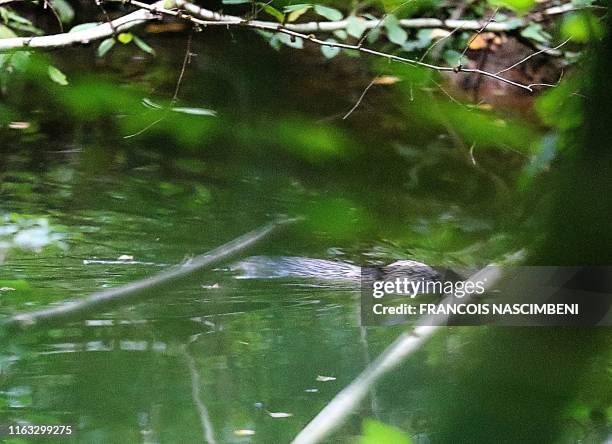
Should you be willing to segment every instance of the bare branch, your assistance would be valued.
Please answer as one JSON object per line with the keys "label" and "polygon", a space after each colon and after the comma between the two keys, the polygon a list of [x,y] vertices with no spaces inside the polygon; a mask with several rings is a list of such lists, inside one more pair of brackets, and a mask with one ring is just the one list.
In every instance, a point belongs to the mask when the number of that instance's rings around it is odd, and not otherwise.
{"label": "bare branch", "polygon": [[358,99],[351,109],[341,118],[344,120],[346,120],[359,106],[365,97],[368,91],[375,83],[378,78],[378,76],[377,76],[366,86]]}
{"label": "bare branch", "polygon": [[473,42],[475,41],[488,26],[488,25],[492,23],[499,10],[498,6],[493,12],[488,19],[483,25],[480,29],[478,29],[476,34],[471,37],[466,44],[466,45],[461,54],[457,63],[461,65],[461,60],[468,50]]}
{"label": "bare branch", "polygon": [[64,31],[63,24],[61,19],[58,13],[54,7],[50,2],[49,0],[44,0],[44,9],[48,9],[51,11],[55,18],[58,24],[61,33],[65,32]]}
{"label": "bare branch", "polygon": [[540,54],[545,53],[551,52],[557,50],[563,46],[571,40],[570,37],[563,42],[556,46],[552,48],[544,48],[538,51],[531,54],[508,67],[494,73],[498,75],[510,70],[516,67],[530,59]]}
{"label": "bare branch", "polygon": [[164,120],[172,110],[172,107],[176,104],[182,82],[187,66],[190,62],[192,54],[191,49],[193,32],[190,32],[188,36],[186,48],[184,57],[173,95],[169,106],[165,110],[163,115],[136,132],[123,136],[124,139],[128,139],[136,137],[144,133]]}

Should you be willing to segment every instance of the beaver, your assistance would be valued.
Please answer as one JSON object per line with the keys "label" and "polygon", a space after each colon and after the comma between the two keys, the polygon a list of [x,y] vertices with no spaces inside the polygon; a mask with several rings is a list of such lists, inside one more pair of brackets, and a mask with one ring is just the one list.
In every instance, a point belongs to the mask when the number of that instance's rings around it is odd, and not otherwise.
{"label": "beaver", "polygon": [[[270,256],[253,256],[231,265],[230,270],[237,273],[236,279],[276,279],[274,278],[303,279],[331,282],[352,282],[359,283],[362,277],[362,267],[347,262],[291,256],[274,257]],[[440,280],[443,275],[440,271],[423,263],[412,260],[399,260],[384,266],[367,267],[369,276],[379,280],[390,280],[407,278],[411,280]]]}

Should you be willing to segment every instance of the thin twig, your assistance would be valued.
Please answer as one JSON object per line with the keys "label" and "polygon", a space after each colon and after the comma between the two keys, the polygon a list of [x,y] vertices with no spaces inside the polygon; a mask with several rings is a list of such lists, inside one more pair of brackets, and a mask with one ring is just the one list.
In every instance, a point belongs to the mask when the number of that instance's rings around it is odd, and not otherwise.
{"label": "thin twig", "polygon": [[461,103],[460,101],[455,98],[445,89],[437,82],[433,80],[431,81],[448,97],[451,101],[460,106],[469,109],[465,103]]}
{"label": "thin twig", "polygon": [[482,27],[478,30],[476,34],[471,37],[466,44],[466,45],[461,54],[457,63],[460,65],[462,59],[465,55],[473,41],[480,36],[480,35],[489,25],[497,14],[499,10],[498,6],[493,12],[489,18]]}
{"label": "thin twig", "polygon": [[563,42],[556,46],[552,48],[544,48],[538,51],[531,54],[508,67],[494,73],[498,75],[508,71],[522,64],[528,60],[540,54],[549,52],[557,50],[569,42],[571,39],[570,37]]}
{"label": "thin twig", "polygon": [[419,60],[423,61],[430,51],[439,44],[444,41],[451,37],[451,36],[462,28],[458,27],[457,27],[451,31],[445,36],[437,40],[428,47]]}
{"label": "thin twig", "polygon": [[134,133],[133,133],[123,136],[123,139],[130,139],[138,136],[144,133],[158,124],[164,120],[167,116],[168,110],[166,110],[163,116],[159,118],[148,124],[143,128]]}
{"label": "thin twig", "polygon": [[191,49],[192,45],[192,39],[193,31],[191,31],[188,36],[186,48],[185,53],[182,64],[180,73],[177,81],[172,99],[170,104],[174,105],[178,99],[179,92],[186,69],[187,65],[190,63],[192,55]]}
{"label": "thin twig", "polygon": [[54,7],[49,0],[45,0],[43,9],[45,9],[49,8],[52,13],[57,21],[59,26],[60,32],[64,32],[63,24],[61,19],[58,13]]}
{"label": "thin twig", "polygon": [[190,32],[188,36],[185,54],[175,88],[174,93],[169,106],[164,110],[164,114],[162,116],[135,133],[123,136],[124,139],[128,139],[136,137],[144,133],[164,120],[168,115],[177,101],[180,88],[186,69],[187,65],[190,61],[192,53],[191,52],[192,38],[193,32]]}
{"label": "thin twig", "polygon": [[564,71],[562,70],[556,83],[555,84],[541,83],[535,83],[528,85],[531,87],[539,87],[537,86],[546,87],[557,87],[560,83],[564,75]]}
{"label": "thin twig", "polygon": [[346,120],[359,106],[365,97],[368,91],[375,83],[378,78],[378,76],[376,76],[365,88],[360,96],[356,102],[353,106],[341,119]]}

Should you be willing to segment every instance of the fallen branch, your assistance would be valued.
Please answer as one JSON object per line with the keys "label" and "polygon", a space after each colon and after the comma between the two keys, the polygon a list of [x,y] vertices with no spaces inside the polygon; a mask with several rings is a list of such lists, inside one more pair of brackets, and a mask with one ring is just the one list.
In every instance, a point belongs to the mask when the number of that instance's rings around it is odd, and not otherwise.
{"label": "fallen branch", "polygon": [[[292,444],[315,444],[323,441],[345,422],[362,400],[366,397],[373,386],[383,377],[417,351],[436,333],[442,329],[449,319],[448,315],[440,314],[428,316],[420,321],[417,327],[400,335],[395,341],[384,350],[382,354],[365,369],[357,378],[341,391],[300,432],[292,442]],[[493,287],[501,278],[500,268],[494,266],[484,268],[470,277],[467,281],[478,282],[486,282],[486,289]],[[449,296],[440,304],[452,304],[453,296]]]}
{"label": "fallen branch", "polygon": [[122,286],[98,292],[78,301],[66,303],[60,306],[14,315],[1,325],[8,333],[35,327],[54,325],[60,323],[82,319],[93,312],[107,311],[118,306],[129,305],[153,297],[155,291],[166,289],[179,281],[218,264],[234,255],[243,251],[268,237],[275,231],[282,226],[295,222],[294,218],[271,223],[237,238],[207,253],[195,257],[183,264],[153,276]]}

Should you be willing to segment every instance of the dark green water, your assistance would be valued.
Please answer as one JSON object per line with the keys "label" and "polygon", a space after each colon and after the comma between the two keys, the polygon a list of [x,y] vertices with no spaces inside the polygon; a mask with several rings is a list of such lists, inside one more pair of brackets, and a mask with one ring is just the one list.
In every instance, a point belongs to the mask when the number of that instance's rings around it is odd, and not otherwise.
{"label": "dark green water", "polygon": [[[291,53],[275,54],[262,43],[240,40],[233,44],[225,34],[206,44],[195,42],[196,59],[188,69],[181,91],[181,105],[216,109],[218,118],[172,114],[137,138],[123,139],[156,119],[139,103],[144,97],[170,98],[183,55],[184,35],[151,40],[159,53],[157,60],[131,58],[133,51],[121,49],[102,65],[91,53],[72,49],[54,54],[56,62],[70,76],[73,95],[50,84],[33,86],[29,79],[15,85],[3,98],[11,120],[31,122],[28,130],[1,128],[0,211],[5,226],[41,217],[51,225],[36,236],[49,245],[36,252],[5,246],[0,282],[0,313],[4,315],[82,297],[93,291],[130,282],[213,248],[280,215],[304,215],[307,220],[244,254],[272,254],[341,259],[356,263],[385,262],[402,257],[438,264],[480,265],[520,246],[523,227],[517,229],[527,197],[511,191],[524,159],[512,150],[478,155],[478,168],[448,132],[411,111],[401,90],[377,89],[350,120],[339,120],[369,81],[365,63],[348,58],[349,73],[309,56],[293,60]],[[358,293],[346,289],[318,288],[293,282],[237,280],[225,270],[213,270],[137,306],[91,315],[88,320],[25,336],[4,338],[0,360],[0,423],[72,424],[72,443],[201,442],[208,432],[219,442],[287,443],[314,415],[401,331],[401,327],[360,329]],[[338,443],[359,435],[362,418],[373,417],[434,438],[424,406],[444,394],[437,387],[452,383],[452,372],[440,368],[439,362],[460,360],[461,340],[450,331],[388,378],[339,433]],[[86,262],[114,260],[128,254],[138,263],[111,264]],[[135,97],[133,102],[117,104],[124,96]],[[252,430],[253,436],[240,436],[240,430]]]}

